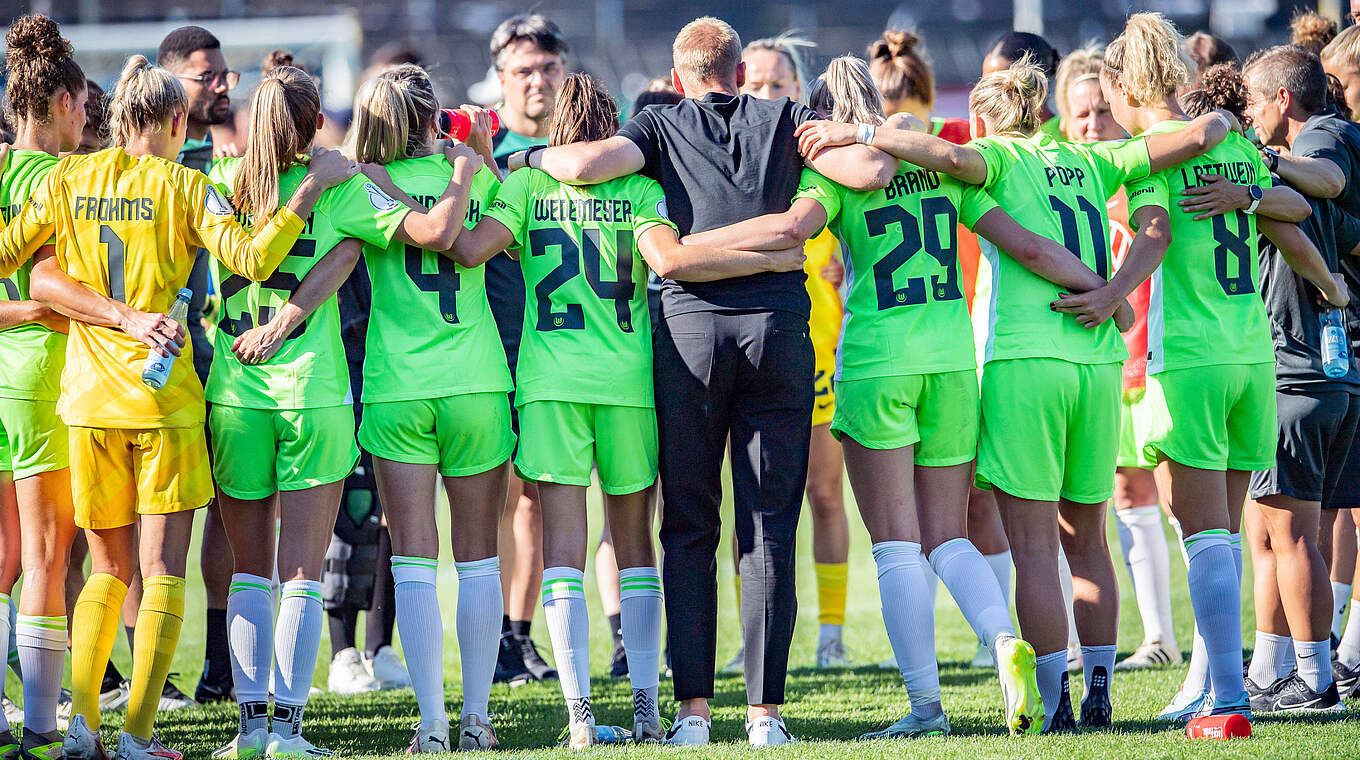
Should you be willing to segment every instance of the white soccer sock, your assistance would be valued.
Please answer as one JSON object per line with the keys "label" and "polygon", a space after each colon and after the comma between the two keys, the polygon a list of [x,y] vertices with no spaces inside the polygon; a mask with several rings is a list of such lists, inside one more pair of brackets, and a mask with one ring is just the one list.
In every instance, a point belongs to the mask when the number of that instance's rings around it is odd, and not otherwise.
{"label": "white soccer sock", "polygon": [[629,677],[634,696],[635,719],[650,719],[659,714],[657,703],[660,669],[663,599],[659,571],[653,567],[644,566],[620,569],[620,591],[622,627],[625,653],[629,667]]}
{"label": "white soccer sock", "polygon": [[873,544],[872,551],[876,563],[882,612],[887,631],[909,698],[912,712],[922,718],[933,717],[941,712],[939,676],[935,653],[933,608],[921,577],[920,544],[915,542],[886,541]]}
{"label": "white soccer sock", "polygon": [[1103,645],[1101,646],[1081,646],[1084,682],[1087,694],[1091,689],[1093,671],[1097,667],[1104,667],[1108,684],[1113,673],[1117,647],[1113,645]]}
{"label": "white soccer sock", "polygon": [[[0,609],[0,642],[4,642],[7,655],[9,651],[8,643],[11,637],[11,621],[9,610],[11,599],[9,594],[0,594],[0,606],[5,609]],[[10,726],[4,714],[0,710],[0,731],[10,730]],[[7,675],[7,671],[0,665],[0,693],[3,693],[4,686]]]}
{"label": "white soccer sock", "polygon": [[930,553],[929,562],[931,568],[949,590],[975,634],[990,648],[1000,634],[1015,634],[1008,607],[999,585],[990,582],[995,576],[987,562],[967,538],[955,538],[941,544]]}
{"label": "white soccer sock", "polygon": [[1115,511],[1116,520],[1121,547],[1132,582],[1137,604],[1144,629],[1144,641],[1159,641],[1174,649],[1176,644],[1171,614],[1168,547],[1162,527],[1160,509],[1156,504]]}
{"label": "white soccer sock", "polygon": [[1350,604],[1350,613],[1343,632],[1337,654],[1339,660],[1349,668],[1354,668],[1360,665],[1360,600],[1353,599]]}
{"label": "white soccer sock", "polygon": [[1234,702],[1245,698],[1241,665],[1242,651],[1240,621],[1240,575],[1235,571],[1234,554],[1227,530],[1212,528],[1187,537],[1185,541],[1189,558],[1188,581],[1195,617],[1205,643],[1211,684],[1217,703]]}
{"label": "white soccer sock", "polygon": [[[494,556],[481,560],[455,563],[459,583],[458,589],[456,625],[462,674],[463,694],[461,716],[476,715],[482,721],[488,720],[490,694],[499,648],[499,640],[503,611],[503,600],[498,557]],[[442,703],[442,676],[439,697]],[[431,583],[430,597],[436,593]]]}
{"label": "white soccer sock", "polygon": [[583,582],[583,571],[568,566],[557,566],[544,569],[542,587],[542,600],[564,698],[567,702],[571,722],[582,723],[594,718],[590,703],[589,658],[589,622]]}
{"label": "white soccer sock", "polygon": [[1331,585],[1334,599],[1334,611],[1331,629],[1331,634],[1339,639],[1342,633],[1345,613],[1350,603],[1352,584],[1332,581]]}
{"label": "white soccer sock", "polygon": [[1070,567],[1064,551],[1060,548],[1058,554],[1058,567],[1060,584],[1068,626],[1068,646],[1079,645],[1079,635],[1076,628],[1074,608],[1074,599],[1073,582]]}
{"label": "white soccer sock", "polygon": [[1179,520],[1173,516],[1167,516],[1168,523],[1173,529],[1178,539],[1178,544],[1184,565],[1188,568],[1189,559],[1185,544],[1185,536],[1183,528]]}
{"label": "white soccer sock", "polygon": [[18,615],[16,633],[17,648],[21,663],[24,704],[24,727],[38,733],[47,734],[57,729],[56,712],[60,693],[67,642],[67,618],[63,616],[36,616]]}
{"label": "white soccer sock", "polygon": [[[286,738],[299,734],[302,712],[307,702],[313,678],[324,616],[320,582],[311,580],[289,580],[282,585],[280,606],[275,627],[275,677],[274,681],[275,719],[272,731]],[[281,713],[292,713],[285,716],[285,725],[281,728],[277,719]]]}
{"label": "white soccer sock", "polygon": [[1009,609],[1012,589],[1012,572],[1013,564],[1012,553],[1009,549],[1000,553],[982,555],[996,579],[1007,609]]}
{"label": "white soccer sock", "polygon": [[1257,630],[1255,634],[1254,648],[1248,671],[1248,677],[1258,686],[1263,688],[1268,687],[1280,678],[1286,677],[1289,673],[1285,668],[1286,653],[1293,652],[1294,643],[1290,637],[1272,634]]}
{"label": "white soccer sock", "polygon": [[1330,659],[1330,639],[1314,642],[1294,641],[1293,650],[1296,656],[1298,676],[1316,693],[1322,693],[1333,681],[1333,674]]}
{"label": "white soccer sock", "polygon": [[229,649],[234,688],[241,716],[240,729],[244,734],[260,728],[269,728],[268,700],[274,641],[274,612],[273,589],[269,579],[247,573],[234,573],[231,580],[226,611]]}
{"label": "white soccer sock", "polygon": [[[447,718],[444,699],[443,664],[443,630],[436,590],[437,559],[423,557],[394,555],[391,561],[396,609],[396,620],[405,659],[423,723]],[[460,613],[456,625],[462,642],[463,617]],[[460,575],[459,608],[461,614],[464,593]],[[495,606],[500,607],[500,596],[498,592]],[[499,618],[496,631],[499,635]],[[464,677],[469,677],[465,668]]]}
{"label": "white soccer sock", "polygon": [[1036,679],[1042,701],[1045,707],[1045,730],[1056,715],[1057,707],[1061,700],[1063,677],[1067,673],[1066,649],[1036,657]]}

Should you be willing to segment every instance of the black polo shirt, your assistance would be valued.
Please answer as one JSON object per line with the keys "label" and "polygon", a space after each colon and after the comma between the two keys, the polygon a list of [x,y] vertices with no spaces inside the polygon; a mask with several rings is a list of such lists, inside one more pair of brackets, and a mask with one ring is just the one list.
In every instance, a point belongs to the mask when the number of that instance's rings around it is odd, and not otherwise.
{"label": "black polo shirt", "polygon": [[[641,149],[646,161],[641,173],[660,182],[664,190],[670,218],[677,224],[681,235],[713,229],[767,214],[787,211],[797,189],[804,164],[794,136],[795,127],[818,116],[811,109],[785,98],[770,100],[711,93],[700,99],[689,98],[676,105],[651,105],[633,117],[619,132]],[[667,315],[696,311],[735,310],[767,310],[795,312],[806,318],[810,308],[803,272],[766,273],[703,283],[663,281],[662,312]]]}
{"label": "black polo shirt", "polygon": [[1342,171],[1346,179],[1346,187],[1335,200],[1346,212],[1354,216],[1360,216],[1360,125],[1329,110],[1314,115],[1307,120],[1305,127],[1296,137],[1290,149],[1293,155],[1332,160]]}

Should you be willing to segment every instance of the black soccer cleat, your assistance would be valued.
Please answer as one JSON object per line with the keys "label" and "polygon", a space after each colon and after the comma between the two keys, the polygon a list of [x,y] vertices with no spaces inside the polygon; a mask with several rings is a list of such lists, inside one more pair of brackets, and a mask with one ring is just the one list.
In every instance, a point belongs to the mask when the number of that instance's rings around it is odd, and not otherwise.
{"label": "black soccer cleat", "polygon": [[1112,707],[1110,695],[1110,682],[1109,675],[1104,666],[1097,666],[1092,669],[1091,682],[1081,703],[1081,725],[1090,728],[1109,728],[1112,724]]}
{"label": "black soccer cleat", "polygon": [[1358,685],[1360,685],[1360,664],[1353,668],[1347,666],[1338,659],[1333,658],[1332,663],[1334,682],[1342,699],[1354,696]]}
{"label": "black soccer cleat", "polygon": [[625,650],[621,643],[616,643],[611,660],[610,672],[610,676],[614,678],[623,678],[629,676],[629,667],[626,656]]}
{"label": "black soccer cleat", "polygon": [[[200,704],[206,704],[218,702],[235,702],[234,684],[229,672],[225,679],[210,679],[206,677],[201,677],[195,689],[194,700]],[[171,686],[168,678],[167,685]]]}
{"label": "black soccer cleat", "polygon": [[541,681],[558,679],[558,672],[543,659],[531,638],[526,637],[517,640],[519,646],[523,663],[525,667],[532,675],[535,680]]}
{"label": "black soccer cleat", "polygon": [[1297,713],[1336,713],[1346,710],[1334,682],[1330,684],[1320,692],[1314,691],[1296,674],[1279,680],[1269,688],[1259,701],[1261,707],[1257,708],[1258,700],[1252,699],[1252,712]]}
{"label": "black soccer cleat", "polygon": [[507,631],[501,634],[497,660],[492,681],[498,683],[507,683],[514,687],[536,680],[524,663],[521,649],[518,642],[512,634]]}
{"label": "black soccer cleat", "polygon": [[1049,724],[1041,733],[1045,734],[1069,733],[1077,731],[1077,725],[1074,719],[1070,696],[1069,675],[1065,671],[1062,675],[1061,688],[1061,695]]}

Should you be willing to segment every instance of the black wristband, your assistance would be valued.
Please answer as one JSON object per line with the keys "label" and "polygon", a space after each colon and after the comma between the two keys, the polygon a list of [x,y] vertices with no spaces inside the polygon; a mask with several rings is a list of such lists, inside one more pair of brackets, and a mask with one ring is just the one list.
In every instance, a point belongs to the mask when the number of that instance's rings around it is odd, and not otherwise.
{"label": "black wristband", "polygon": [[1276,151],[1269,148],[1263,148],[1262,151],[1265,157],[1265,162],[1268,169],[1271,173],[1276,173],[1278,169],[1280,154]]}

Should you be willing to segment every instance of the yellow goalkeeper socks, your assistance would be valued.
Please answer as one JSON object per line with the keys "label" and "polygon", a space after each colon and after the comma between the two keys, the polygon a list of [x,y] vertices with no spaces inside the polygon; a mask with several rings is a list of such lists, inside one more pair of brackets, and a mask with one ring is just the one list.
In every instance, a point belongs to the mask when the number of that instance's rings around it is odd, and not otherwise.
{"label": "yellow goalkeeper socks", "polygon": [[136,622],[131,689],[124,732],[146,740],[151,737],[155,716],[179,637],[184,612],[185,580],[179,577],[163,575],[144,579],[143,598]]}
{"label": "yellow goalkeeper socks", "polygon": [[820,624],[843,625],[845,615],[848,580],[848,563],[814,563],[818,594],[819,610],[818,618]]}
{"label": "yellow goalkeeper socks", "polygon": [[112,574],[95,573],[88,578],[75,604],[71,624],[72,648],[72,713],[84,716],[90,728],[97,731],[101,727],[99,701],[102,681],[119,627],[122,605],[128,589],[124,583]]}

